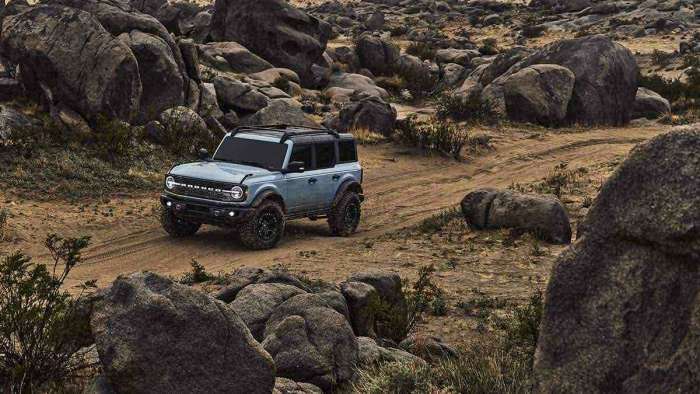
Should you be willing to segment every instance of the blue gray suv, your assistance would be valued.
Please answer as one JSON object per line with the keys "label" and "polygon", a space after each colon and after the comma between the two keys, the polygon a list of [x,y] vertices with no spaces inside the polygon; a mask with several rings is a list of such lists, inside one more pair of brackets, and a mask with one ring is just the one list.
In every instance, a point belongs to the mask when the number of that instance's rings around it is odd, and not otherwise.
{"label": "blue gray suv", "polygon": [[363,171],[358,160],[355,140],[351,134],[340,134],[331,130],[292,126],[276,125],[269,126],[241,127],[227,133],[211,158],[205,150],[200,151],[201,161],[179,165],[172,168],[166,176],[165,189],[161,196],[161,223],[166,232],[175,237],[191,236],[196,233],[202,224],[216,225],[233,229],[239,236],[242,243],[251,249],[270,249],[281,240],[287,220],[302,218],[318,219],[327,218],[332,235],[347,236],[355,232],[359,224],[363,197],[362,183]]}

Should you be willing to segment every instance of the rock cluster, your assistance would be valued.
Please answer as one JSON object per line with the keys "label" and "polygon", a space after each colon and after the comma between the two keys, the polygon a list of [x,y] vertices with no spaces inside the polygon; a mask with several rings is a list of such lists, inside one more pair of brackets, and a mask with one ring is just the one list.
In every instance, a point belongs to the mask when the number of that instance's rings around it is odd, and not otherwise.
{"label": "rock cluster", "polygon": [[[296,277],[284,271],[254,268],[241,268],[228,277],[228,282],[214,297],[153,273],[144,272],[121,276],[108,288],[101,291],[88,302],[85,309],[103,372],[93,383],[93,390],[102,392],[165,392],[182,388],[189,392],[304,393],[328,392],[353,378],[356,368],[388,361],[425,363],[421,357],[439,357],[434,349],[450,349],[447,345],[432,345],[430,355],[412,339],[399,347],[386,348],[377,344],[377,339],[384,343],[382,321],[374,315],[380,306],[405,307],[400,276],[391,273],[369,272],[353,274],[338,287],[332,285],[313,291]],[[436,338],[431,343],[441,343]]]}

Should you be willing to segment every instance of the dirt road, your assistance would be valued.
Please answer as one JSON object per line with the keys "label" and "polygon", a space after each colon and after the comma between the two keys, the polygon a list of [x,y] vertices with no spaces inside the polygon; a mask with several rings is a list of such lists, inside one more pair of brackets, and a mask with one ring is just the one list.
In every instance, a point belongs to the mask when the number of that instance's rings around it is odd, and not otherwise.
{"label": "dirt road", "polygon": [[[171,240],[150,216],[120,218],[118,214],[106,225],[84,227],[78,214],[54,219],[66,221],[64,227],[76,233],[89,230],[93,237],[93,244],[85,254],[85,260],[72,274],[74,281],[97,279],[100,284],[105,284],[120,274],[140,270],[149,270],[176,275],[188,270],[192,259],[196,259],[211,272],[228,272],[242,265],[266,266],[297,261],[300,254],[307,250],[333,251],[334,262],[302,268],[333,281],[350,271],[364,269],[355,263],[347,267],[340,263],[359,243],[413,224],[448,207],[456,206],[468,190],[484,186],[505,187],[515,182],[522,183],[532,182],[544,177],[559,163],[568,161],[570,168],[608,163],[625,155],[634,145],[667,130],[664,126],[613,129],[565,130],[557,132],[506,130],[492,132],[495,149],[462,163],[442,158],[421,156],[409,150],[389,144],[361,148],[360,154],[366,171],[365,189],[367,200],[363,207],[363,220],[360,231],[350,239],[329,237],[325,221],[301,221],[291,223],[283,242],[274,250],[259,252],[248,251],[232,240],[228,231],[206,226],[194,239]],[[154,197],[135,200],[132,205],[153,204]]]}

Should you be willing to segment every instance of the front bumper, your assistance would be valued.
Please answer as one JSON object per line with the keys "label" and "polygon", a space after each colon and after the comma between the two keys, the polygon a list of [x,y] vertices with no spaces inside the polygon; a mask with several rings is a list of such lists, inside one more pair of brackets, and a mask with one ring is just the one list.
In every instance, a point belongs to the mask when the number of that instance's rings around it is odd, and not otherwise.
{"label": "front bumper", "polygon": [[227,227],[234,226],[248,220],[254,214],[255,208],[243,207],[228,203],[215,201],[211,201],[198,198],[176,195],[169,193],[162,193],[160,199],[161,203],[165,208],[169,210],[177,217],[190,222]]}

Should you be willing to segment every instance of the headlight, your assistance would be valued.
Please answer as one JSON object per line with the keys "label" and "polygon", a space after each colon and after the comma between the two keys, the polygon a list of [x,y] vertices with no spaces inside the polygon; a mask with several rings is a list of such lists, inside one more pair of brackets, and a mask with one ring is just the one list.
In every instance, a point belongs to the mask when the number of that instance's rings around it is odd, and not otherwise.
{"label": "headlight", "polygon": [[235,186],[231,189],[230,194],[233,200],[242,200],[244,196],[244,189],[239,186]]}
{"label": "headlight", "polygon": [[175,186],[176,183],[174,178],[172,176],[168,176],[165,181],[165,185],[167,189],[172,190]]}

